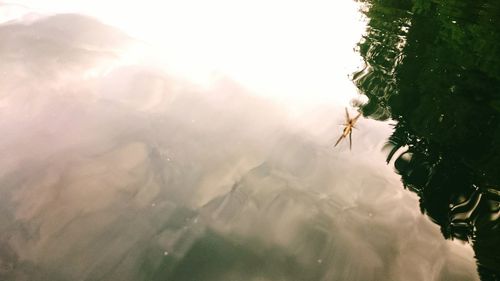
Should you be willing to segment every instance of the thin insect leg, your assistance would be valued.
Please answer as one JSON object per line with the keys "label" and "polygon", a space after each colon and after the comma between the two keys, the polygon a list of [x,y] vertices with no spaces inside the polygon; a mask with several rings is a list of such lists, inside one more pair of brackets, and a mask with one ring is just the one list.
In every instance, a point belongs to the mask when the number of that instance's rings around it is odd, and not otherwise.
{"label": "thin insect leg", "polygon": [[352,130],[349,134],[349,140],[350,150],[352,150]]}
{"label": "thin insect leg", "polygon": [[342,135],[341,135],[335,144],[334,147],[336,147],[340,142],[344,136]]}

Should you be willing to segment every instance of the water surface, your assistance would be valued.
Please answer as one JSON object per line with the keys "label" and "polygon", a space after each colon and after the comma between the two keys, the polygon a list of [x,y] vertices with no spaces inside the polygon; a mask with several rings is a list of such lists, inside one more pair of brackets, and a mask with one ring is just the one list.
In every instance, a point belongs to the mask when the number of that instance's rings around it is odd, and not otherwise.
{"label": "water surface", "polygon": [[366,1],[366,14],[370,19],[368,31],[359,47],[367,66],[355,75],[355,81],[359,87],[369,98],[369,102],[361,108],[366,116],[381,120],[391,117],[398,122],[391,136],[387,160],[392,162],[401,175],[404,185],[419,196],[421,210],[440,226],[444,238],[466,241],[473,245],[480,275],[482,280],[498,280],[500,275],[499,201],[500,165],[499,147],[500,135],[500,95],[499,40],[500,36],[499,21],[500,7],[496,1]]}
{"label": "water surface", "polygon": [[[285,94],[291,85],[252,84],[257,78],[236,73],[233,79],[229,68],[206,84],[149,59],[131,58],[131,46],[137,47],[138,41],[126,33],[90,17],[77,14],[35,15],[20,16],[0,25],[0,131],[4,132],[0,141],[0,279],[9,280],[478,280],[472,249],[468,245],[443,239],[439,228],[420,212],[416,195],[404,189],[399,176],[385,162],[387,155],[381,151],[393,129],[390,123],[361,118],[354,134],[352,152],[344,142],[334,149],[332,145],[341,133],[345,107],[356,113],[346,102],[357,93],[347,77],[358,65],[339,64],[332,79],[338,88],[326,102],[323,94],[308,96],[308,100],[266,94],[277,87]],[[353,57],[354,41],[350,47],[336,53],[337,57]],[[325,69],[308,66],[305,71],[323,77]],[[298,77],[277,75],[277,81],[293,83]],[[17,6],[1,4],[12,11],[23,10]],[[274,79],[272,72],[265,79]]]}

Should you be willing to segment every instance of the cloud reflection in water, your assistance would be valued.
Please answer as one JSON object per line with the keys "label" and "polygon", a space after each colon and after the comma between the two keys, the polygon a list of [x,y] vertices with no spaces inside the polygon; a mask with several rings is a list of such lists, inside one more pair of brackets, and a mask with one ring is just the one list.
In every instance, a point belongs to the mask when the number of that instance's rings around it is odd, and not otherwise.
{"label": "cloud reflection in water", "polygon": [[[379,148],[391,129],[385,124],[360,119],[360,130],[354,132],[353,153],[341,146],[333,151],[331,145],[341,129],[337,124],[343,119],[343,106],[320,108],[314,116],[296,120],[277,104],[251,95],[229,79],[222,79],[210,89],[200,89],[146,65],[119,66],[120,52],[132,40],[120,32],[88,18],[76,15],[57,15],[28,23],[14,22],[0,25],[0,38],[6,38],[0,46],[1,94],[0,189],[0,277],[6,280],[466,280],[477,279],[470,249],[442,240],[439,230],[419,213],[415,196],[402,190],[398,177],[386,166]],[[88,73],[97,65],[114,67],[108,71]]]}

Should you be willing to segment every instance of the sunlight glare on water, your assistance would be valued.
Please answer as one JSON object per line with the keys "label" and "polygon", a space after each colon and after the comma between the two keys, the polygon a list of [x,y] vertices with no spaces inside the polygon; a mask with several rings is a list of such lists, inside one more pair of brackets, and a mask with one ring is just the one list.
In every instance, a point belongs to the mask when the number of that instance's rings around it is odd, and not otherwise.
{"label": "sunlight glare on water", "polygon": [[[24,281],[105,280],[141,281],[184,280],[224,281],[229,280],[343,280],[358,281],[403,280],[408,281],[477,280],[471,248],[443,240],[438,228],[419,212],[417,196],[403,189],[399,176],[385,162],[386,156],[380,151],[394,127],[360,116],[351,149],[346,139],[334,148],[346,116],[344,108],[358,91],[348,77],[362,62],[353,49],[363,33],[364,24],[354,1],[151,1],[47,1],[21,0],[12,5],[0,4],[0,22],[15,20],[0,25],[0,83],[0,132],[6,132],[0,139],[0,280]],[[140,46],[130,51],[131,38],[141,40]]]}
{"label": "sunlight glare on water", "polygon": [[148,59],[168,71],[203,86],[209,86],[220,77],[233,79],[252,92],[295,107],[328,103],[347,104],[357,91],[347,76],[361,64],[360,58],[353,50],[365,27],[358,9],[358,5],[353,1],[326,1],[322,0],[306,1],[232,1],[226,0],[204,1],[113,1],[44,1],[22,0],[17,2],[40,11],[52,12],[72,12],[88,14],[123,30],[133,37],[141,40],[148,45],[147,50],[134,55]]}

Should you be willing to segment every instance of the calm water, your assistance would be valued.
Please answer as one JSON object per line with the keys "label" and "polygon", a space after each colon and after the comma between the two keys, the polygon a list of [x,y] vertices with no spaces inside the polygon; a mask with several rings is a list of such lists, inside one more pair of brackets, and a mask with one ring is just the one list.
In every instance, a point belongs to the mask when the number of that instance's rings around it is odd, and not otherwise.
{"label": "calm water", "polygon": [[[498,145],[499,89],[497,5],[486,1],[472,9],[461,2],[446,6],[424,1],[395,1],[391,3],[372,1],[365,8],[367,29],[356,53],[351,51],[358,38],[336,26],[338,43],[333,56],[313,48],[316,36],[306,38],[311,42],[272,62],[273,53],[283,51],[271,44],[258,52],[258,69],[270,61],[263,77],[249,70],[254,60],[228,57],[236,66],[216,65],[225,74],[210,78],[210,84],[202,83],[196,70],[175,45],[170,51],[179,53],[181,68],[160,66],[164,60],[175,60],[175,54],[152,60],[157,54],[137,59],[137,40],[116,28],[79,14],[39,15],[25,12],[23,6],[0,4],[5,21],[0,28],[0,280],[180,280],[274,281],[279,280],[479,280],[478,265],[483,280],[494,280],[498,265]],[[352,152],[345,141],[332,148],[342,131],[345,106],[354,117],[357,111],[348,104],[349,99],[367,100],[356,95],[358,90],[369,98],[354,131]],[[303,49],[300,71],[288,71],[291,56]],[[337,63],[333,69],[306,61],[311,49],[319,52],[310,59]],[[343,15],[351,10],[340,4],[333,4],[331,14]],[[296,30],[283,24],[270,28],[273,33]],[[348,16],[361,23],[361,11]],[[284,39],[285,45],[300,41],[291,36]],[[183,39],[167,29],[166,38]],[[295,21],[294,13],[282,13]],[[356,63],[364,58],[365,68]],[[306,13],[297,6],[289,9]],[[309,82],[313,91],[304,91]],[[331,74],[332,86],[325,82]],[[318,28],[326,23],[317,19]]]}

